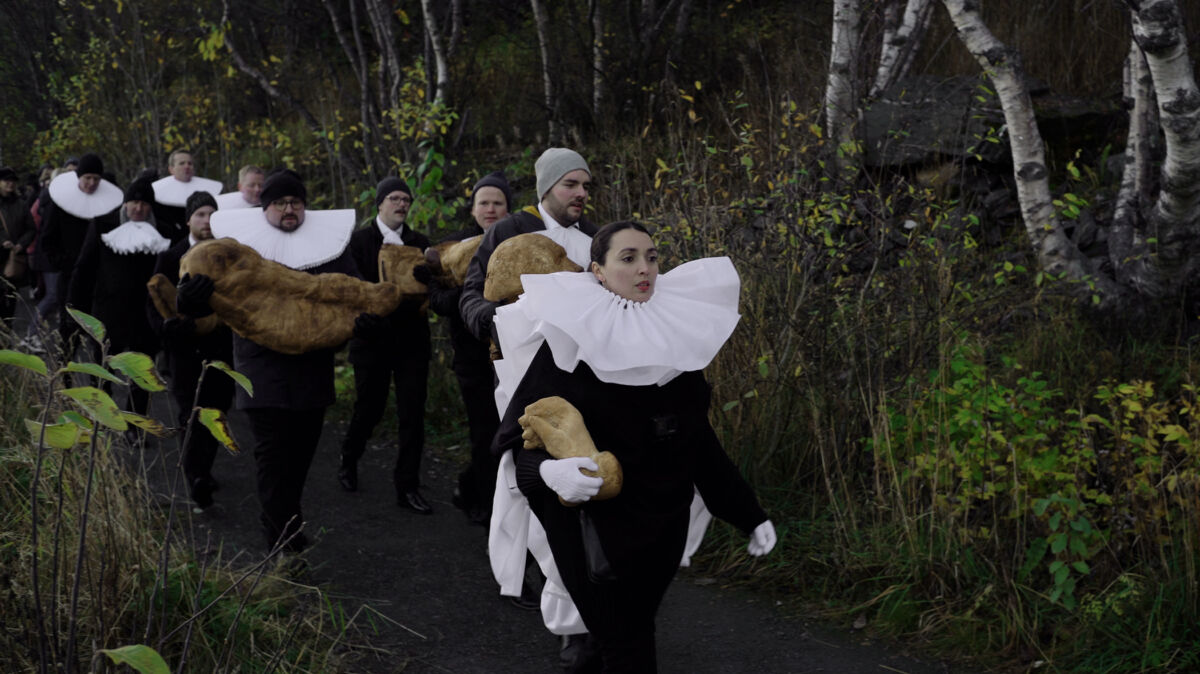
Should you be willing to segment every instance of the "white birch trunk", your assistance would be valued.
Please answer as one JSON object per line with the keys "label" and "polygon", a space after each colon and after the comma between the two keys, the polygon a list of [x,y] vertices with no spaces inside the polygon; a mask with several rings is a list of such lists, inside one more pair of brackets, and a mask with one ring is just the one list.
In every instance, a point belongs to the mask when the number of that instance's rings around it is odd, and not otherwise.
{"label": "white birch trunk", "polygon": [[1145,55],[1157,98],[1159,115],[1165,139],[1166,155],[1162,166],[1161,187],[1152,215],[1152,223],[1159,229],[1160,259],[1170,269],[1193,261],[1188,249],[1195,248],[1200,227],[1200,96],[1188,54],[1185,32],[1178,5],[1174,0],[1126,0],[1132,11],[1133,36]]}
{"label": "white birch trunk", "polygon": [[435,62],[435,91],[433,100],[434,104],[445,103],[449,86],[449,73],[445,47],[434,14],[431,0],[421,0],[421,5],[425,29],[429,38]]}
{"label": "white birch trunk", "polygon": [[1157,120],[1151,79],[1144,54],[1132,39],[1124,70],[1125,99],[1129,102],[1131,111],[1121,186],[1116,200],[1108,241],[1109,258],[1118,282],[1136,290],[1140,295],[1157,296],[1162,292],[1161,283],[1155,266],[1151,264],[1151,253],[1143,235],[1138,228],[1141,205],[1149,203],[1146,185],[1150,177],[1150,137],[1157,134]]}
{"label": "white birch trunk", "polygon": [[605,96],[605,83],[603,75],[605,66],[604,55],[604,48],[603,15],[600,0],[591,0],[590,11],[591,15],[593,68],[592,77],[592,109],[593,117],[598,125],[601,116],[603,100]]}
{"label": "white birch trunk", "polygon": [[879,65],[869,95],[875,97],[899,80],[907,75],[932,14],[932,0],[907,0],[902,17],[894,29],[885,31],[883,38]]}
{"label": "white birch trunk", "polygon": [[855,94],[855,65],[861,20],[861,0],[835,0],[831,41],[831,53],[824,105],[827,138],[836,144],[841,158],[854,142],[857,101]]}
{"label": "white birch trunk", "polygon": [[552,75],[548,27],[548,17],[544,6],[540,0],[530,0],[532,9],[534,15],[542,64],[542,69],[544,92],[544,103],[548,118],[549,145],[558,142],[558,132],[554,99],[554,83]]}
{"label": "white birch trunk", "polygon": [[992,80],[1003,110],[1012,153],[1018,198],[1026,231],[1043,271],[1072,280],[1088,282],[1102,300],[1113,300],[1119,296],[1118,286],[1109,278],[1094,275],[1090,262],[1065,234],[1052,202],[1044,156],[1044,146],[1037,127],[1030,96],[1022,81],[1018,54],[1004,45],[992,35],[980,17],[977,2],[966,0],[943,0],[961,40]]}

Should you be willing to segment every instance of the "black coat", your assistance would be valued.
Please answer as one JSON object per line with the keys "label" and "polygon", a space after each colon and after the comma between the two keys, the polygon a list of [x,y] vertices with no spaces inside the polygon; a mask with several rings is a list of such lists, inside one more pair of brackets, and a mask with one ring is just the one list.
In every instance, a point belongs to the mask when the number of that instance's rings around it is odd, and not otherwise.
{"label": "black coat", "polygon": [[[435,280],[429,284],[429,304],[434,311],[448,320],[450,339],[454,350],[452,369],[459,377],[491,382],[493,377],[488,341],[478,339],[470,332],[462,318],[459,308],[462,291],[461,287],[443,286]],[[443,241],[460,241],[475,236],[483,234],[484,230],[476,222],[471,225],[447,237]]]}
{"label": "black coat", "polygon": [[[459,306],[461,315],[469,331],[482,341],[490,338],[493,317],[498,304],[487,300],[483,296],[483,292],[488,262],[496,247],[504,241],[520,234],[546,230],[546,226],[539,215],[523,209],[500,220],[490,227],[469,264]],[[597,228],[589,222],[581,220],[576,224],[583,233],[592,236],[597,232]]]}
{"label": "black coat", "polygon": [[3,216],[4,227],[0,227],[0,240],[13,242],[20,250],[24,250],[33,239],[36,233],[34,222],[25,201],[16,193],[7,198],[0,198],[0,212]]}
{"label": "black coat", "polygon": [[[236,393],[236,408],[241,409],[271,408],[297,410],[324,408],[332,404],[335,398],[333,362],[336,348],[320,349],[301,354],[283,354],[244,338],[234,333],[234,367],[249,378],[253,386],[253,398],[238,386]],[[348,247],[340,256],[331,261],[303,271],[310,274],[341,273],[361,279]]]}
{"label": "black coat", "polygon": [[[161,340],[162,346],[168,360],[168,370],[171,374],[170,389],[180,400],[186,400],[189,410],[191,405],[191,396],[195,390],[203,362],[219,360],[233,366],[232,332],[228,326],[222,324],[206,335],[182,332],[165,335],[163,329],[164,320],[151,300],[147,299],[145,311],[148,323]],[[211,371],[205,375],[204,390],[199,401],[199,405],[224,409],[229,406],[233,393],[233,381],[225,374]],[[155,263],[154,274],[163,274],[172,285],[178,285],[180,260],[190,248],[190,240],[184,239],[158,255]]]}
{"label": "black coat", "polygon": [[[430,359],[432,351],[428,317],[422,307],[423,301],[407,299],[387,318],[387,335],[369,341],[355,338],[349,342],[349,361],[357,366],[375,363],[394,363],[401,357]],[[367,226],[359,229],[352,234],[348,249],[364,280],[374,283],[379,283],[378,262],[379,253],[383,243],[383,236],[374,220]],[[428,238],[404,225],[399,233],[406,244],[424,251],[430,244]]]}
{"label": "black coat", "polygon": [[186,217],[186,208],[182,206],[171,206],[154,201],[152,208],[157,229],[161,235],[170,240],[174,244],[187,239],[189,232]]}
{"label": "black coat", "polygon": [[[560,504],[556,494],[545,485],[538,471],[541,462],[552,457],[544,450],[522,450],[522,430],[517,420],[529,404],[546,396],[559,395],[579,410],[598,450],[613,452],[623,467],[622,493],[612,499],[581,504],[595,524],[605,552],[618,576],[646,561],[647,550],[654,550],[655,563],[676,566],[683,553],[694,484],[712,513],[748,533],[767,518],[748,484],[723,450],[707,418],[711,390],[700,371],[682,373],[665,385],[631,386],[601,382],[582,361],[572,374],[556,368],[548,343],[543,345],[517,388],[493,444],[494,452],[514,451],[518,484],[550,534],[550,521],[578,511]],[[550,535],[551,549],[557,543]]]}
{"label": "black coat", "polygon": [[[43,223],[39,244],[46,256],[52,271],[71,273],[82,249],[87,234],[90,220],[72,215],[59,207],[53,200],[49,198],[43,214]],[[118,209],[100,218],[115,222]]]}
{"label": "black coat", "polygon": [[106,216],[93,220],[88,228],[68,288],[68,304],[95,316],[104,323],[111,346],[110,354],[132,349],[152,355],[157,352],[158,341],[148,321],[144,308],[148,300],[147,283],[154,272],[156,255],[152,253],[117,254],[102,242],[100,235],[116,227],[117,223]]}

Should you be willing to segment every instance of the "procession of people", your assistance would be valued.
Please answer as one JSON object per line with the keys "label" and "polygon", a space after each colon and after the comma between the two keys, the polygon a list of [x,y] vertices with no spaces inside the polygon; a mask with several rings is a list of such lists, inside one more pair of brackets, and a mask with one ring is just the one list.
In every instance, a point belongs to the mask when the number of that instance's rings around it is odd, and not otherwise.
{"label": "procession of people", "polygon": [[[97,154],[84,154],[37,193],[17,198],[16,171],[0,167],[4,247],[27,260],[8,281],[38,288],[25,348],[69,352],[81,341],[64,309],[76,307],[106,322],[111,353],[127,349],[162,355],[180,438],[180,468],[196,512],[212,507],[219,486],[211,473],[220,446],[195,420],[195,408],[238,409],[250,428],[261,529],[266,552],[299,561],[320,518],[307,519],[303,493],[321,435],[337,432],[326,425],[326,411],[335,401],[335,355],[345,345],[354,376],[353,414],[341,441],[340,464],[315,479],[336,480],[348,493],[359,490],[359,463],[393,396],[397,435],[392,480],[398,506],[418,516],[434,513],[420,483],[434,315],[448,322],[453,368],[465,407],[470,452],[451,499],[471,524],[488,526],[488,557],[501,592],[522,608],[540,611],[547,629],[561,640],[560,663],[566,671],[655,672],[654,615],[672,577],[696,549],[713,514],[746,533],[748,554],[762,556],[776,545],[775,527],[720,443],[708,419],[711,388],[702,374],[738,323],[739,276],[727,257],[685,261],[661,275],[653,233],[636,221],[620,221],[599,227],[587,219],[593,171],[580,152],[547,148],[535,162],[535,198],[522,208],[503,172],[485,172],[471,190],[469,222],[435,244],[408,222],[420,205],[403,176],[386,176],[375,188],[373,216],[363,223],[353,209],[314,210],[305,179],[293,170],[242,166],[235,189],[222,194],[222,182],[198,176],[192,152],[177,148],[166,157],[166,177],[145,170],[120,190]],[[493,261],[531,235],[561,251],[565,271],[539,274],[517,268],[522,293],[505,299],[488,295]],[[215,242],[227,242],[268,263],[273,277],[238,276],[188,263]],[[443,269],[441,254],[464,245],[474,246],[461,279]],[[253,385],[245,390],[224,376],[202,374],[204,362],[227,361]],[[272,333],[323,332],[325,340],[274,340]],[[147,396],[134,387],[126,404],[133,412],[147,413]],[[416,260],[393,279],[383,259]],[[330,314],[307,313],[305,302],[326,302]],[[1,319],[12,320],[15,295],[9,290]],[[162,277],[172,301],[152,286]]]}

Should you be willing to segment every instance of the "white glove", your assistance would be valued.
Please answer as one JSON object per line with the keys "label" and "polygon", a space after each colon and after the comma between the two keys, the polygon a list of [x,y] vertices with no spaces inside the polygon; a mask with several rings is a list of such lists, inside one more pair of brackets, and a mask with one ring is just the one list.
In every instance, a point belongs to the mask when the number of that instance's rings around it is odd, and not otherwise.
{"label": "white glove", "polygon": [[584,475],[579,469],[597,471],[599,467],[590,457],[570,457],[570,458],[546,460],[540,464],[539,473],[544,481],[564,502],[575,503],[586,501],[598,493],[603,483],[603,478]]}
{"label": "white glove", "polygon": [[750,555],[757,557],[762,556],[770,552],[776,544],[777,540],[775,528],[770,520],[766,520],[757,526],[752,533],[747,549]]}

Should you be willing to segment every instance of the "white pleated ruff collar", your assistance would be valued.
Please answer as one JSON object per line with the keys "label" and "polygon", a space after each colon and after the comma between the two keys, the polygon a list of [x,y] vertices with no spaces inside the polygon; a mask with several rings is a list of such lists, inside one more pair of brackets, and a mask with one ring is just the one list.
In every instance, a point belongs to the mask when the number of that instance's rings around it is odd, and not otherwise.
{"label": "white pleated ruff collar", "polygon": [[100,236],[103,243],[115,253],[123,255],[138,253],[158,254],[170,248],[170,240],[162,236],[151,223],[140,221],[128,221]]}
{"label": "white pleated ruff collar", "polygon": [[122,190],[109,181],[101,179],[94,193],[88,194],[80,190],[78,186],[79,176],[74,172],[65,172],[54,178],[49,185],[50,195],[57,207],[78,218],[89,219],[109,213],[123,204],[124,199]]}
{"label": "white pleated ruff collar", "polygon": [[354,209],[322,210],[306,210],[303,224],[293,232],[285,232],[273,226],[266,220],[265,213],[261,208],[214,211],[211,217],[210,228],[215,238],[231,238],[252,248],[263,257],[297,270],[303,270],[318,266],[335,259],[344,251],[356,226],[356,218]]}
{"label": "white pleated ruff collar", "polygon": [[180,181],[171,174],[152,183],[155,199],[158,203],[170,206],[184,207],[189,196],[193,193],[199,191],[207,191],[215,198],[220,194],[223,188],[222,184],[218,181],[202,177],[194,176],[187,182]]}
{"label": "white pleated ruff collar", "polygon": [[565,371],[574,371],[580,361],[585,362],[601,381],[626,385],[664,385],[681,373],[706,368],[730,336],[740,318],[738,311],[740,280],[728,256],[691,261],[657,277],[653,297],[642,303],[626,300],[600,286],[590,271],[521,276],[524,292],[516,303],[497,309],[495,324],[506,366],[513,368],[518,382],[543,341],[549,343],[556,366]]}
{"label": "white pleated ruff collar", "polygon": [[230,210],[234,209],[253,208],[259,208],[259,205],[247,202],[240,191],[234,191],[214,196],[217,204],[218,210],[225,209]]}

